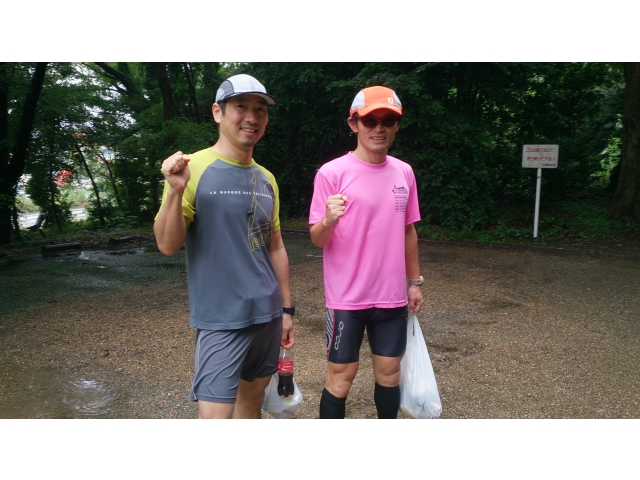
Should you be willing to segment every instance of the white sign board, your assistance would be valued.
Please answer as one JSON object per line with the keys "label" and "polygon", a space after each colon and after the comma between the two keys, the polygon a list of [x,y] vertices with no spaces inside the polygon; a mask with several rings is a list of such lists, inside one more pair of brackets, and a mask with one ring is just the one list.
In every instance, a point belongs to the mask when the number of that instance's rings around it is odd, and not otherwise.
{"label": "white sign board", "polygon": [[524,168],[557,168],[558,164],[558,159],[559,145],[523,145],[522,166]]}

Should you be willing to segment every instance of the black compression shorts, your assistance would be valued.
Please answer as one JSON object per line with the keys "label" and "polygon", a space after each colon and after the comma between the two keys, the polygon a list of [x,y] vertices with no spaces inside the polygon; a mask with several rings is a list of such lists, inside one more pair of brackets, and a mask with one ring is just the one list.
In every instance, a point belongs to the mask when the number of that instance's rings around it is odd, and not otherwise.
{"label": "black compression shorts", "polygon": [[387,357],[396,357],[404,355],[406,347],[407,333],[408,306],[394,308],[371,308],[360,310],[343,310],[327,309],[326,322],[327,357],[330,362],[339,364],[350,363],[359,361],[359,351],[362,343],[365,327],[372,354]]}

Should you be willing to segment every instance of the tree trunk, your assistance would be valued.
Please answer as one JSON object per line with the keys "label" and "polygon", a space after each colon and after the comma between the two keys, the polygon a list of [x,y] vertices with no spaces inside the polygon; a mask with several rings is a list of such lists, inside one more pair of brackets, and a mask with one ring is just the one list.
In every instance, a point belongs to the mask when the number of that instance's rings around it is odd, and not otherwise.
{"label": "tree trunk", "polygon": [[191,63],[183,63],[183,67],[188,84],[189,100],[189,104],[191,108],[192,105],[192,117],[196,123],[201,123],[201,113],[197,101],[196,95],[195,84],[191,67]]}
{"label": "tree trunk", "polygon": [[13,230],[15,235],[19,242],[22,240],[19,223],[19,215],[18,210],[15,204],[15,202],[12,211],[12,218]]}
{"label": "tree trunk", "polygon": [[[174,92],[169,75],[167,63],[155,63],[160,88],[163,100],[163,119],[165,122],[174,119],[176,114],[176,108],[174,100]],[[159,208],[159,183],[152,181],[151,188],[152,212],[157,212]],[[168,135],[164,138],[163,145],[168,148],[175,144],[175,137],[172,135]],[[150,168],[155,168],[155,159],[150,158],[148,164]]]}
{"label": "tree trunk", "polygon": [[624,102],[622,148],[619,175],[614,193],[609,206],[609,217],[615,220],[627,222],[634,220],[640,220],[640,63],[625,63],[624,67],[625,87]]}
{"label": "tree trunk", "polygon": [[63,228],[61,215],[55,201],[56,197],[56,189],[52,180],[53,176],[53,172],[50,165],[49,173],[49,177],[50,181],[48,182],[49,190],[49,201],[52,214],[53,214],[58,231],[58,233],[63,233]]}
{"label": "tree trunk", "polygon": [[11,238],[11,216],[12,206],[15,205],[15,185],[9,180],[8,175],[10,157],[10,153],[8,134],[8,104],[9,100],[8,95],[9,82],[8,67],[7,63],[0,63],[0,244],[9,243]]}
{"label": "tree trunk", "polygon": [[[100,198],[99,190],[95,182],[85,158],[82,152],[80,145],[74,143],[74,146],[78,154],[82,164],[89,178],[92,185],[93,190],[96,197],[96,201],[99,213],[99,217],[100,225],[103,226],[105,225],[104,211],[103,210]],[[106,164],[106,158],[105,161]]]}
{"label": "tree trunk", "polygon": [[47,67],[47,63],[40,62],[36,64],[29,91],[26,96],[14,149],[13,155],[9,155],[8,120],[8,95],[9,83],[6,73],[6,64],[0,64],[0,244],[10,244],[12,227],[11,214],[14,205],[17,184],[24,171],[33,122],[35,117],[37,102],[41,92]]}
{"label": "tree trunk", "polygon": [[205,62],[205,78],[209,88],[211,92],[211,96],[209,99],[209,103],[207,106],[208,111],[206,115],[211,115],[211,107],[215,101],[218,85],[217,80],[217,76],[214,72],[212,62]]}
{"label": "tree trunk", "polygon": [[176,108],[174,100],[174,93],[169,76],[167,63],[156,63],[155,65],[163,101],[163,121],[171,121],[175,116]]}
{"label": "tree trunk", "polygon": [[111,169],[109,163],[105,157],[103,157],[110,181],[118,207],[121,210],[123,210],[123,206],[120,197],[115,180],[115,178]]}

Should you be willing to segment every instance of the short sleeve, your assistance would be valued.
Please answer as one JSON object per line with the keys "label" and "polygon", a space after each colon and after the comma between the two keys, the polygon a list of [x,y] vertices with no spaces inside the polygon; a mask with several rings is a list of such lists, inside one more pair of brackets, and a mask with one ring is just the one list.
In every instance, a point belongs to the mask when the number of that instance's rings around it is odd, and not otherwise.
{"label": "short sleeve", "polygon": [[314,180],[314,189],[311,203],[309,219],[309,224],[313,225],[321,221],[326,212],[326,202],[328,197],[336,193],[333,185],[329,182],[322,169],[318,171]]}

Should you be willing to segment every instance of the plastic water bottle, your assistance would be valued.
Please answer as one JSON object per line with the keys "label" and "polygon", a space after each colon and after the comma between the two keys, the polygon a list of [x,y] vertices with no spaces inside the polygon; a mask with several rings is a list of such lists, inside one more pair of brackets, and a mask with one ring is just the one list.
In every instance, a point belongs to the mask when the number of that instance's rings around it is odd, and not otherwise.
{"label": "plastic water bottle", "polygon": [[293,372],[294,364],[293,349],[286,349],[281,346],[278,361],[278,375],[279,379],[277,391],[279,396],[287,397],[294,394]]}

